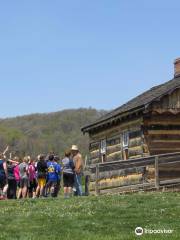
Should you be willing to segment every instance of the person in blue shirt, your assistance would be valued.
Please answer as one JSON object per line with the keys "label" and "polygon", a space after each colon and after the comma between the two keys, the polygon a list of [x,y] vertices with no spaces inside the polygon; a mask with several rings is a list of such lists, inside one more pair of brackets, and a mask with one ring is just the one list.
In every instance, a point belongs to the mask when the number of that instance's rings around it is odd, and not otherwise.
{"label": "person in blue shirt", "polygon": [[55,195],[55,191],[57,187],[59,177],[58,176],[60,173],[61,169],[60,167],[55,160],[55,156],[53,155],[49,155],[49,158],[47,163],[47,167],[48,171],[47,178],[48,179],[47,186],[46,186],[48,191],[51,195],[53,198]]}
{"label": "person in blue shirt", "polygon": [[57,179],[57,183],[55,188],[54,197],[57,197],[59,193],[61,187],[60,183],[61,185],[61,165],[59,164],[60,158],[57,156],[55,156],[54,159],[57,165],[56,168]]}

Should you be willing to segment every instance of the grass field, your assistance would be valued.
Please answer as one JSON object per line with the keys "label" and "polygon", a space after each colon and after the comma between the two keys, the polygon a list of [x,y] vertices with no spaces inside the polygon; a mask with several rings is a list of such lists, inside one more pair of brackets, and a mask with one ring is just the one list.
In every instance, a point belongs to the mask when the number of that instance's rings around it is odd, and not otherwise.
{"label": "grass field", "polygon": [[[138,194],[91,197],[74,198],[65,200],[61,197],[57,199],[40,199],[30,200],[0,201],[0,239],[9,240],[7,239],[30,240],[28,239],[37,240],[55,239],[68,240],[110,240],[121,239],[125,240],[142,239],[180,239],[180,193],[136,193]],[[175,231],[171,234],[145,234],[142,236],[136,236],[134,232],[135,228],[140,226],[149,229],[171,229]]]}

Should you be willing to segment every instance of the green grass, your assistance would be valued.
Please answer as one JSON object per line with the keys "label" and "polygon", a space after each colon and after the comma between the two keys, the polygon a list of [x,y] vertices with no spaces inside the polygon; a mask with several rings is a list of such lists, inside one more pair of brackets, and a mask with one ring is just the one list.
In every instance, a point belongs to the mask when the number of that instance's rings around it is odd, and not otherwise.
{"label": "green grass", "polygon": [[[53,240],[58,239],[65,240],[97,240],[116,240],[151,239],[180,239],[180,193],[136,193],[138,194],[91,197],[74,198],[66,200],[62,198],[54,199],[30,200],[0,201],[0,239],[9,240],[7,239],[30,240],[44,240],[49,239]],[[134,231],[137,226],[150,229],[170,229],[174,230],[173,234],[169,235],[164,234],[152,235],[147,234],[137,238]]]}

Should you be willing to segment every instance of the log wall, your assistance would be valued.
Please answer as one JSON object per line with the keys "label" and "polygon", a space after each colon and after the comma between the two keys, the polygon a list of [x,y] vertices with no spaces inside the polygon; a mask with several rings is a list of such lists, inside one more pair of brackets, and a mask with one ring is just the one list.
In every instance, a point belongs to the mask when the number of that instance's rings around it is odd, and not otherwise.
{"label": "log wall", "polygon": [[[98,162],[102,162],[102,158],[100,149],[101,145],[101,140],[106,139],[106,152],[104,158],[103,156],[103,161],[108,162],[110,162],[129,158],[130,159],[136,158],[144,156],[149,155],[148,147],[145,141],[144,135],[142,129],[141,125],[142,126],[143,119],[144,118],[140,117],[135,119],[129,120],[116,126],[109,127],[108,129],[105,129],[99,132],[94,133],[90,135],[90,158],[91,164],[97,163]],[[128,132],[128,146],[124,147],[123,144],[123,134],[124,132]]]}
{"label": "log wall", "polygon": [[167,153],[176,152],[180,151],[180,114],[175,115],[171,114],[167,114],[163,113],[165,114],[157,114],[155,115],[153,114],[144,120],[144,134],[149,147],[149,151],[151,155]]}
{"label": "log wall", "polygon": [[[144,117],[144,135],[149,149],[150,155],[164,154],[169,153],[180,152],[180,89],[177,89],[160,99],[160,101],[153,103],[150,107],[151,111]],[[167,177],[167,176],[171,177],[179,174],[180,166],[179,164],[173,164],[172,168],[167,168],[160,165],[160,170],[161,176]]]}
{"label": "log wall", "polygon": [[157,101],[151,104],[150,108],[149,106],[150,111],[148,115],[144,116],[144,133],[147,143],[149,147],[149,151],[151,155],[168,153],[180,151],[180,89],[176,89]]}
{"label": "log wall", "polygon": [[128,120],[127,120],[115,126],[110,126],[109,128],[105,129],[102,130],[98,132],[94,132],[90,134],[90,141],[92,142],[99,141],[106,138],[111,138],[118,135],[118,134],[123,132],[124,131],[140,127],[143,122],[143,117],[137,117],[139,118]]}
{"label": "log wall", "polygon": [[101,142],[98,141],[90,143],[89,152],[90,150],[90,163],[88,164],[94,164],[99,162],[100,158],[100,143]]}

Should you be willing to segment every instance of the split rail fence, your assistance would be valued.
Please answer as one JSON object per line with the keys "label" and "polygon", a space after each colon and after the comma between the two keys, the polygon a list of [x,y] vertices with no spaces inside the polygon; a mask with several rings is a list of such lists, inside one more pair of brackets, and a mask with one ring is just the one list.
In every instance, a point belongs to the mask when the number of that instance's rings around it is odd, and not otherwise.
{"label": "split rail fence", "polygon": [[[146,190],[158,190],[164,187],[175,186],[180,185],[180,152],[176,153],[163,154],[159,155],[146,157],[136,159],[126,160],[122,160],[111,162],[100,163],[93,165],[88,166],[89,174],[86,175],[86,192],[89,192],[89,181],[95,182],[94,191],[96,195],[108,193],[125,192],[131,191]],[[130,181],[120,186],[108,188],[103,188],[100,183],[101,180],[108,178],[125,176],[126,178],[134,173],[142,175],[141,181],[137,183],[133,183]],[[149,181],[147,177],[149,168],[154,169],[153,174],[153,178]],[[170,171],[171,177],[165,175],[162,179],[161,175],[161,171],[162,167],[164,169],[165,173]],[[174,178],[172,172],[175,171]]]}

